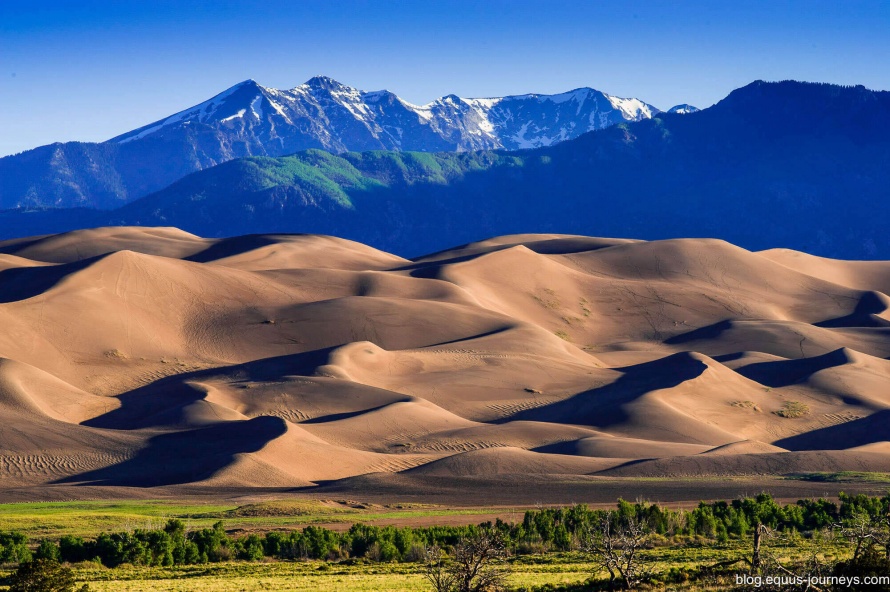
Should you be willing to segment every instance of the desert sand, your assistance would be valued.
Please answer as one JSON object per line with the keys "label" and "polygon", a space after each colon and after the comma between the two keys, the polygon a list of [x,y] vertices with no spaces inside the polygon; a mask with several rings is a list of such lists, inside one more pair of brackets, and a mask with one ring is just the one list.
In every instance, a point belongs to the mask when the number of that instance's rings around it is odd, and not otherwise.
{"label": "desert sand", "polygon": [[745,488],[795,472],[890,472],[890,262],[837,262],[781,249],[754,253],[718,240],[631,241],[555,235],[502,236],[410,261],[348,240],[323,236],[293,235],[205,239],[171,228],[102,228],[0,242],[0,499],[148,495],[141,488],[192,487],[191,491],[382,491],[416,495],[444,489],[481,501],[498,488],[532,501],[560,484],[580,502],[586,487],[616,493],[635,478],[699,480],[743,480]]}

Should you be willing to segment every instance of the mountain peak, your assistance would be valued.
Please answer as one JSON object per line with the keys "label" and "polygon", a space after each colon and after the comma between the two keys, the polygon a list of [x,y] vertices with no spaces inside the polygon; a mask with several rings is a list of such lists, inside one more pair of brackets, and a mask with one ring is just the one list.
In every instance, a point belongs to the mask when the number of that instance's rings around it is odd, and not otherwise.
{"label": "mountain peak", "polygon": [[313,88],[320,88],[329,90],[339,88],[345,88],[346,86],[330,77],[323,75],[316,75],[309,79],[304,85]]}
{"label": "mountain peak", "polygon": [[685,114],[694,113],[700,111],[698,108],[688,104],[682,104],[671,107],[668,111],[668,113]]}

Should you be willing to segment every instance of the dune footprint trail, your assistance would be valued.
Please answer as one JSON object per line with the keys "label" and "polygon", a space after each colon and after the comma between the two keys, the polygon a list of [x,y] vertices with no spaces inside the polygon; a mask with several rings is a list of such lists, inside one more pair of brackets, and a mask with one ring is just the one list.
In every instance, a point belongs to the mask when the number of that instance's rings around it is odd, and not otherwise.
{"label": "dune footprint trail", "polygon": [[34,487],[162,486],[300,488],[371,474],[406,485],[444,477],[468,481],[489,476],[714,477],[829,471],[890,471],[890,262],[843,262],[782,250],[753,253],[717,240],[630,241],[554,235],[518,235],[495,238],[410,261],[351,241],[312,235],[247,236],[211,241],[171,228],[99,228],[0,243],[0,475],[4,489]]}

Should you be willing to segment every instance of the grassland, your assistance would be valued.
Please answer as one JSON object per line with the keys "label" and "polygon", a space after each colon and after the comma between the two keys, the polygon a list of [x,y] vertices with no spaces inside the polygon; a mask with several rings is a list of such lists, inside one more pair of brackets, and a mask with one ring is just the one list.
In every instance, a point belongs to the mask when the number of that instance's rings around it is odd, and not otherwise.
{"label": "grassland", "polygon": [[[233,562],[208,566],[177,567],[171,568],[124,566],[112,569],[86,564],[75,565],[75,574],[80,582],[88,582],[91,590],[101,592],[234,592],[273,591],[307,592],[321,590],[352,592],[390,591],[395,592],[421,592],[429,589],[417,564],[332,564],[316,561],[254,563]],[[575,584],[585,581],[589,576],[587,565],[571,557],[553,564],[516,565],[511,571],[510,584],[516,587]]]}
{"label": "grassland", "polygon": [[[348,528],[352,523],[421,525],[443,523],[465,524],[485,520],[487,516],[509,516],[513,511],[500,508],[470,508],[452,509],[436,505],[408,504],[381,505],[343,500],[278,500],[239,505],[220,503],[196,503],[150,500],[146,501],[83,501],[0,504],[0,531],[19,531],[34,539],[57,539],[65,535],[88,537],[105,532],[161,528],[169,518],[179,518],[194,528],[205,528],[222,519],[229,531],[266,531],[278,529],[291,529],[312,525],[324,525],[331,529]],[[516,517],[521,518],[523,510],[519,510]]]}
{"label": "grassland", "polygon": [[[270,591],[305,592],[321,590],[349,592],[420,592],[429,590],[420,565],[412,563],[375,563],[363,561],[332,563],[321,561],[268,561],[259,563],[230,562],[197,566],[151,567],[125,565],[109,569],[91,561],[73,566],[78,582],[88,582],[92,591],[103,592],[239,592]],[[577,590],[594,575],[599,579],[605,579],[606,573],[595,573],[590,562],[581,554],[572,552],[517,556],[509,561],[509,584],[513,590]],[[720,545],[708,544],[702,541],[688,541],[677,546],[669,541],[661,541],[662,546],[644,552],[645,561],[653,571],[667,574],[674,570],[691,570],[742,557],[749,553],[748,541],[734,540]],[[839,542],[814,541],[797,537],[765,548],[784,563],[802,560],[817,551],[823,559],[847,556],[848,550]],[[694,582],[665,582],[654,589],[683,590],[733,590],[730,578],[725,575]]]}
{"label": "grassland", "polygon": [[[348,526],[357,522],[384,524],[399,521],[407,525],[469,524],[506,515],[502,508],[458,509],[416,504],[385,506],[340,500],[279,500],[243,504],[170,502],[166,501],[25,503],[0,505],[0,531],[16,530],[27,534],[33,548],[41,538],[57,540],[66,534],[92,538],[103,532],[159,528],[171,517],[189,522],[190,528],[205,528],[220,520],[231,536],[291,529],[317,524]],[[424,578],[424,566],[412,560],[394,561],[370,560],[370,555],[304,560],[273,559],[268,555],[255,561],[225,561],[197,564],[103,566],[98,559],[71,564],[77,580],[100,592],[163,592],[344,591],[369,591],[416,592],[431,590]],[[745,560],[751,556],[751,530],[745,528],[733,535],[732,524],[721,522],[720,513],[734,510],[717,502],[690,510],[659,510],[661,518],[689,525],[668,535],[652,532],[641,554],[647,572],[656,575],[648,590],[734,590],[733,574],[748,569]],[[873,506],[871,512],[881,515],[890,499],[841,495],[839,508],[830,503],[778,506],[768,497],[738,500],[734,507],[775,522],[763,544],[763,554],[768,561],[787,566],[801,565],[814,556],[825,566],[850,557],[852,548],[850,540],[830,534],[830,529],[778,529],[790,520],[808,520],[827,509],[839,518]],[[506,560],[509,590],[516,592],[576,592],[601,588],[607,577],[579,548],[576,540],[560,551],[555,537],[546,543],[526,536]],[[530,530],[537,524],[548,527],[537,518],[561,516],[560,520],[570,520],[568,510],[539,509],[525,515],[524,522]],[[641,514],[658,507],[620,502],[619,511]],[[0,578],[11,573],[15,565],[0,566]],[[522,512],[516,512],[511,523],[523,524]],[[716,515],[717,530],[705,523]],[[795,507],[805,512],[795,518]],[[701,528],[712,534],[697,534]],[[845,478],[862,478],[858,473]]]}

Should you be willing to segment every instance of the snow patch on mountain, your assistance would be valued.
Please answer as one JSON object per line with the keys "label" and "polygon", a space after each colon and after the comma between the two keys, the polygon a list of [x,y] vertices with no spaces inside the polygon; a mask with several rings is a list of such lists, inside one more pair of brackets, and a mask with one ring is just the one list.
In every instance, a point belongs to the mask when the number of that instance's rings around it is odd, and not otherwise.
{"label": "snow patch on mountain", "polygon": [[627,120],[636,121],[650,118],[659,111],[654,109],[650,106],[637,99],[627,99],[606,95],[609,101],[615,109],[620,110]]}
{"label": "snow patch on mountain", "polygon": [[279,155],[309,148],[321,148],[335,152],[373,150],[457,151],[487,149],[520,149],[546,146],[624,121],[636,121],[654,116],[660,110],[638,99],[614,97],[591,88],[581,88],[554,95],[531,94],[482,98],[463,98],[450,94],[424,105],[414,105],[385,90],[366,92],[343,84],[325,76],[317,76],[289,90],[262,87],[251,80],[238,84],[205,102],[111,140],[120,143],[136,141],[155,134],[178,134],[190,124],[201,124],[190,133],[237,134],[237,140],[251,154]]}
{"label": "snow patch on mountain", "polygon": [[685,114],[694,113],[701,110],[689,104],[681,104],[673,107],[668,110],[669,113]]}
{"label": "snow patch on mountain", "polygon": [[[170,116],[165,119],[115,139],[120,143],[141,139],[160,130],[165,127],[186,121],[192,121],[205,122],[211,120],[221,105],[225,103],[228,98],[243,87],[257,84],[252,80],[247,80],[232,87],[204,102]],[[219,120],[220,121],[227,121],[238,114]]]}

